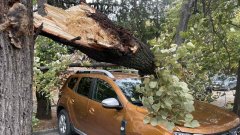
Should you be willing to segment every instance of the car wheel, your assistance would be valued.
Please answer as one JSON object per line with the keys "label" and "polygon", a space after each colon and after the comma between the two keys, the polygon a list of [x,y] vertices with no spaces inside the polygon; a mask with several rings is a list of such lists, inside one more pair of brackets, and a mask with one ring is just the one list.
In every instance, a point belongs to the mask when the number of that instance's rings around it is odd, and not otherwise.
{"label": "car wheel", "polygon": [[70,123],[68,115],[66,111],[65,110],[61,110],[59,113],[58,118],[58,130],[60,135],[71,135],[73,134],[72,129],[71,123]]}

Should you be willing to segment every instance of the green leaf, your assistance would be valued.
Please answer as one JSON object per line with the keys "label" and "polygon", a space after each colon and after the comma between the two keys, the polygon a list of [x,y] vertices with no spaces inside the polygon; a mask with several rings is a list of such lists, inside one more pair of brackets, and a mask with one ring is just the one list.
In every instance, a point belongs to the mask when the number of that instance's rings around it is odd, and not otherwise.
{"label": "green leaf", "polygon": [[157,87],[158,82],[154,81],[151,81],[149,84],[150,88],[152,88],[152,89]]}
{"label": "green leaf", "polygon": [[195,110],[194,106],[193,105],[193,104],[185,102],[184,105],[184,107],[187,112],[191,112]]}
{"label": "green leaf", "polygon": [[191,128],[191,123],[190,122],[186,122],[185,121],[184,126],[187,127]]}
{"label": "green leaf", "polygon": [[156,118],[152,118],[150,123],[151,123],[152,126],[157,126],[158,124],[158,122]]}
{"label": "green leaf", "polygon": [[162,91],[158,90],[156,93],[157,96],[161,96],[162,95]]}
{"label": "green leaf", "polygon": [[200,126],[199,122],[197,120],[193,120],[191,124],[192,128],[195,128]]}
{"label": "green leaf", "polygon": [[150,78],[145,78],[143,82],[146,86],[147,83],[148,85],[150,81]]}
{"label": "green leaf", "polygon": [[186,122],[190,122],[194,119],[193,118],[192,114],[186,114],[185,119]]}
{"label": "green leaf", "polygon": [[156,93],[157,96],[161,96],[164,90],[164,87],[160,87],[158,91]]}
{"label": "green leaf", "polygon": [[171,99],[170,98],[166,98],[164,101],[165,105],[169,108],[171,108],[171,107],[173,103]]}
{"label": "green leaf", "polygon": [[156,104],[155,104],[151,107],[153,108],[155,112],[159,112],[158,111],[160,108],[160,103]]}
{"label": "green leaf", "polygon": [[194,128],[201,126],[200,125],[198,121],[196,120],[194,120],[190,122],[186,122],[184,125],[185,127]]}
{"label": "green leaf", "polygon": [[147,116],[145,116],[143,121],[144,123],[145,124],[151,123],[150,122],[151,118]]}
{"label": "green leaf", "polygon": [[151,96],[149,97],[148,98],[148,103],[152,105],[154,102],[153,97]]}
{"label": "green leaf", "polygon": [[137,85],[136,87],[136,91],[138,92],[142,92],[141,91],[140,85]]}
{"label": "green leaf", "polygon": [[186,94],[184,95],[187,99],[192,100],[194,99],[192,95],[188,93],[184,93]]}
{"label": "green leaf", "polygon": [[166,128],[170,131],[172,131],[174,129],[175,125],[173,122],[168,122],[166,126]]}

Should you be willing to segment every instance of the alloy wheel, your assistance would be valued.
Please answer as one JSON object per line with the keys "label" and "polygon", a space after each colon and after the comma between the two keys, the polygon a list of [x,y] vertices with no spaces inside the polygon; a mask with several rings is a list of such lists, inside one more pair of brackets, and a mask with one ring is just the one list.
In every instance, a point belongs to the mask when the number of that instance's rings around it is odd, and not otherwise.
{"label": "alloy wheel", "polygon": [[67,125],[66,122],[66,116],[62,114],[61,114],[59,118],[59,129],[61,133],[65,134],[66,132]]}

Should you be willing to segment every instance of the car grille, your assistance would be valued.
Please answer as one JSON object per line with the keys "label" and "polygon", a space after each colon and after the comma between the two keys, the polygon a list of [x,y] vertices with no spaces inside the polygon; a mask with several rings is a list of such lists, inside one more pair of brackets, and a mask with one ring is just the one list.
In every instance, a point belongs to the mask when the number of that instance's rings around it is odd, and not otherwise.
{"label": "car grille", "polygon": [[216,135],[240,135],[240,126],[238,126],[238,127],[225,132],[224,132]]}

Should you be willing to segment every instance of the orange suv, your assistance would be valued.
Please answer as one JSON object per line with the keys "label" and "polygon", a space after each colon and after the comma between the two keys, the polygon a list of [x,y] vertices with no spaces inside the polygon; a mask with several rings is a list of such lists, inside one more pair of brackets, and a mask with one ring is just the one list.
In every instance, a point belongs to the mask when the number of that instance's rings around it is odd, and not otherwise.
{"label": "orange suv", "polygon": [[139,101],[139,94],[135,90],[136,85],[140,84],[141,80],[137,74],[122,73],[117,70],[113,72],[111,72],[104,70],[82,70],[69,77],[60,91],[57,110],[58,122],[58,128],[60,135],[70,135],[74,133],[77,133],[81,135],[166,135],[170,134],[179,135],[195,135],[208,134],[231,135],[238,135],[240,131],[239,123],[240,124],[239,118],[234,114],[209,104],[201,102],[196,102],[195,105],[196,110],[193,112],[194,118],[198,120],[201,126],[197,128],[188,128],[180,126],[175,127],[174,131],[168,131],[163,125],[152,126],[148,124],[144,124],[143,121],[144,117],[148,112],[142,105],[141,101]]}

